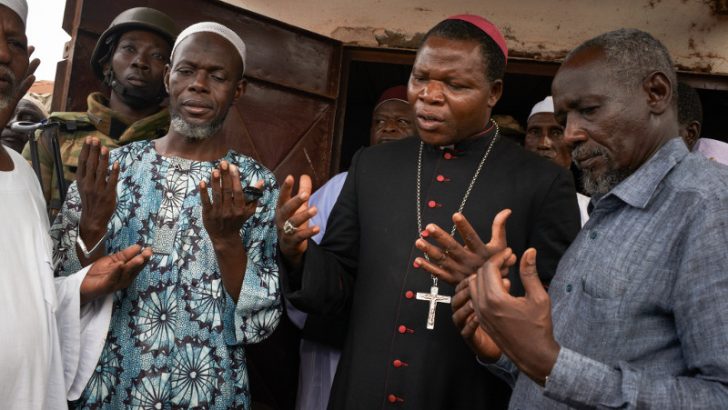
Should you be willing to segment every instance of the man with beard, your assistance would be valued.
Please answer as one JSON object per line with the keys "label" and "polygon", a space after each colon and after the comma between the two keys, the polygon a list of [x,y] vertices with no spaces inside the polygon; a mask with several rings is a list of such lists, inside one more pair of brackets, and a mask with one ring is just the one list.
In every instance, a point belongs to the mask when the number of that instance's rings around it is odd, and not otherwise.
{"label": "man with beard", "polygon": [[[564,140],[564,127],[555,120],[553,98],[549,96],[543,100],[534,105],[528,118],[524,147],[527,150],[552,161],[558,165],[570,170],[572,162],[571,151],[572,147]],[[579,206],[582,227],[589,218],[587,210],[590,199],[589,197],[577,192],[577,199]]]}
{"label": "man with beard", "polygon": [[465,323],[463,333],[473,341],[483,361],[496,361],[490,366],[516,385],[510,407],[516,409],[564,409],[571,408],[728,409],[728,318],[728,257],[728,169],[688,151],[679,135],[676,75],[667,49],[648,33],[624,28],[588,40],[570,53],[558,71],[552,86],[557,119],[565,126],[565,139],[574,145],[573,158],[584,173],[585,187],[594,197],[590,220],[564,255],[547,295],[537,278],[536,250],[528,249],[520,262],[520,275],[526,289],[526,297],[514,298],[506,293],[509,283],[500,279],[503,269],[516,263],[510,248],[494,254],[472,280],[464,281],[454,302],[456,322]]}
{"label": "man with beard", "polygon": [[[112,149],[136,141],[158,138],[166,133],[169,122],[169,115],[165,107],[167,95],[163,85],[162,78],[178,29],[175,23],[169,16],[155,9],[144,7],[136,7],[120,13],[100,37],[91,57],[91,67],[97,78],[110,88],[109,99],[99,92],[93,92],[87,96],[87,112],[60,112],[50,114],[49,121],[60,121],[59,137],[60,151],[64,172],[63,178],[71,184],[78,166],[78,159],[87,137],[92,136],[99,140],[102,145]],[[51,209],[57,211],[60,207],[58,184],[54,166],[50,132],[41,133],[39,148],[40,167],[44,195]],[[24,152],[26,159],[30,160],[30,149],[26,148]]]}
{"label": "man with beard", "polygon": [[[0,374],[0,395],[4,409],[54,410],[67,408],[67,399],[76,399],[94,371],[101,349],[100,342],[110,321],[112,300],[110,293],[128,286],[152,253],[134,245],[116,254],[103,257],[87,268],[63,278],[53,279],[51,248],[44,202],[37,179],[29,166],[19,153],[0,145],[0,264],[0,362],[3,370]],[[16,103],[35,80],[33,74],[39,63],[38,59],[28,62],[34,48],[26,46],[25,23],[28,8],[25,0],[0,0],[0,77],[0,125],[4,126],[13,114]]]}
{"label": "man with beard", "polygon": [[[244,92],[245,43],[230,29],[217,23],[208,22],[191,25],[180,34],[173,48],[170,65],[165,70],[164,83],[170,95],[171,124],[168,133],[155,141],[138,141],[111,152],[89,137],[80,155],[77,181],[70,186],[68,198],[51,231],[59,258],[58,274],[64,275],[106,253],[136,243],[148,244],[154,252],[148,265],[125,291],[116,293],[111,324],[96,371],[77,404],[82,408],[108,405],[112,407],[207,408],[216,409],[249,408],[250,401],[244,344],[260,342],[273,332],[281,313],[275,252],[276,234],[273,222],[277,192],[274,174],[252,159],[228,149],[222,125],[231,106]],[[260,199],[244,196],[261,193]]]}
{"label": "man with beard", "polygon": [[[321,229],[307,222],[317,211],[305,205],[310,193],[310,179],[302,176],[297,195],[292,195],[293,176],[288,177],[282,186],[277,216],[280,252],[287,271],[282,282],[288,299],[301,310],[317,313],[337,312],[349,316],[347,337],[333,385],[329,409],[371,409],[398,406],[414,409],[496,409],[505,407],[510,389],[478,364],[449,317],[449,300],[457,283],[475,271],[500,244],[498,240],[486,246],[479,238],[489,238],[494,215],[507,206],[514,210],[507,232],[515,250],[535,246],[544,254],[540,267],[547,284],[561,255],[579,229],[579,217],[572,177],[567,170],[533,156],[511,141],[500,138],[498,124],[491,120],[491,111],[502,94],[507,48],[498,28],[482,17],[462,14],[440,22],[428,32],[416,56],[408,86],[408,99],[413,108],[418,138],[408,138],[363,149],[354,158],[342,191],[333,209],[321,245],[308,239]],[[523,292],[516,277],[512,278],[514,293]],[[442,275],[440,282],[431,273]]]}

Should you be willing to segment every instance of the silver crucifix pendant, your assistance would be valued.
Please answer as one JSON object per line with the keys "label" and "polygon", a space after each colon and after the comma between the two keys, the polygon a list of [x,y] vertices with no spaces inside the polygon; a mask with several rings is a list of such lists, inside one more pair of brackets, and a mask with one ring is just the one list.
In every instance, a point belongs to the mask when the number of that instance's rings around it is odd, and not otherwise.
{"label": "silver crucifix pendant", "polygon": [[432,286],[430,292],[431,293],[418,292],[415,297],[419,300],[429,301],[429,309],[427,321],[427,329],[434,330],[435,323],[435,319],[437,303],[451,303],[451,296],[438,295],[439,289],[437,286]]}

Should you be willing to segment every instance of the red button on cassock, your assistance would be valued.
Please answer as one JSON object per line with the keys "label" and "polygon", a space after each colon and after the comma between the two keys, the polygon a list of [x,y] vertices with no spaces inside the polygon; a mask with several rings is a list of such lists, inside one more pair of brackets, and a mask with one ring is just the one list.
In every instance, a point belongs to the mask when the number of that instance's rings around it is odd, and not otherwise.
{"label": "red button on cassock", "polygon": [[414,292],[412,291],[406,291],[405,296],[408,299],[412,299],[414,296]]}
{"label": "red button on cassock", "polygon": [[397,402],[398,398],[393,394],[389,394],[387,398],[387,399],[390,403],[394,403]]}
{"label": "red button on cassock", "polygon": [[449,160],[453,158],[453,155],[451,153],[447,152],[445,153],[443,154],[445,155],[443,155],[446,160]]}
{"label": "red button on cassock", "polygon": [[398,332],[401,334],[402,334],[406,333],[407,329],[408,328],[404,325],[400,325],[398,328]]}
{"label": "red button on cassock", "polygon": [[400,368],[400,367],[408,365],[406,363],[401,361],[397,359],[396,358],[393,362],[393,366],[396,368]]}
{"label": "red button on cassock", "polygon": [[439,182],[443,182],[447,179],[442,175],[437,175],[436,180]]}
{"label": "red button on cassock", "polygon": [[437,202],[433,200],[430,200],[428,203],[428,207],[431,208],[435,208],[437,206]]}

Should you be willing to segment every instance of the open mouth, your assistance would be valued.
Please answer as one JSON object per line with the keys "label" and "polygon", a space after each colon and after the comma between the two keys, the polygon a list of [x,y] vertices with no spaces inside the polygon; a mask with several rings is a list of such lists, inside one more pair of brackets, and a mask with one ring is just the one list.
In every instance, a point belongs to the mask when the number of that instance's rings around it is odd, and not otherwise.
{"label": "open mouth", "polygon": [[427,113],[419,113],[416,117],[417,124],[419,129],[427,131],[429,130],[433,130],[439,127],[444,121],[442,117]]}

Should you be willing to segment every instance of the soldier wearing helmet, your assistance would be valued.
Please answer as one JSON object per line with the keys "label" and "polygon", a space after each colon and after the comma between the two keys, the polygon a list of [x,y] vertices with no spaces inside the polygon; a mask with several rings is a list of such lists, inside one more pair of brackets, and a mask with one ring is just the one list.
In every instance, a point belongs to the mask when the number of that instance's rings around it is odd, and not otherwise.
{"label": "soldier wearing helmet", "polygon": [[[166,105],[167,94],[163,85],[164,66],[168,63],[172,46],[178,33],[178,28],[169,16],[157,10],[146,7],[137,7],[126,10],[118,15],[101,35],[91,56],[91,66],[94,73],[110,90],[108,98],[100,92],[93,92],[87,96],[87,112],[64,112],[52,113],[49,119],[61,122],[59,134],[60,151],[64,172],[64,178],[68,181],[74,181],[80,152],[87,136],[97,137],[101,144],[111,149],[136,141],[153,139],[166,134],[170,120]],[[51,210],[60,209],[59,192],[53,165],[50,137],[47,132],[40,138],[39,153],[44,195]],[[30,159],[30,152],[26,146],[24,156]]]}

